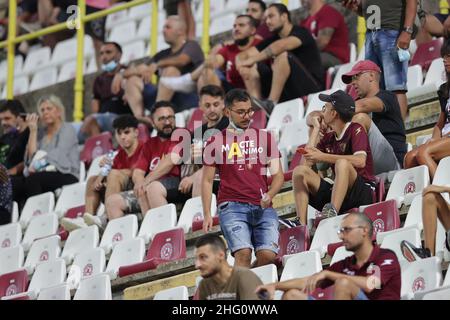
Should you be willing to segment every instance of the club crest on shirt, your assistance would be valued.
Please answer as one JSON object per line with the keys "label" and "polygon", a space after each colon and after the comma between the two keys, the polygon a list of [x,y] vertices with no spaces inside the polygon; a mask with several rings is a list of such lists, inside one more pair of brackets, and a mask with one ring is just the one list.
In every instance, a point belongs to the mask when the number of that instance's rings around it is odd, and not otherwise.
{"label": "club crest on shirt", "polygon": [[160,157],[155,157],[155,159],[154,157],[150,163],[149,168],[150,171],[154,171],[159,164],[160,160],[161,160]]}

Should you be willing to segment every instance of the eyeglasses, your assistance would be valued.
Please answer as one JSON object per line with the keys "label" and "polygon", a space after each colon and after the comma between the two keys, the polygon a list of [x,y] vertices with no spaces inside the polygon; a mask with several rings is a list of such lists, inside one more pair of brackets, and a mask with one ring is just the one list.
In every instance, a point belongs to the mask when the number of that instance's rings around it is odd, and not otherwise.
{"label": "eyeglasses", "polygon": [[244,118],[247,114],[250,117],[252,117],[255,112],[256,111],[252,109],[246,110],[248,111],[242,110],[236,110],[238,111],[231,109],[230,110],[230,111],[235,112],[237,114],[242,118]]}
{"label": "eyeglasses", "polygon": [[157,119],[158,122],[173,121],[175,120],[175,116],[173,115],[169,115],[171,116],[162,116],[158,118]]}
{"label": "eyeglasses", "polygon": [[446,59],[450,59],[450,54],[445,54],[442,58],[445,60]]}
{"label": "eyeglasses", "polygon": [[357,226],[353,227],[343,227],[339,229],[338,229],[337,233],[338,235],[347,234],[351,232],[352,230],[360,228],[364,228],[364,226]]}

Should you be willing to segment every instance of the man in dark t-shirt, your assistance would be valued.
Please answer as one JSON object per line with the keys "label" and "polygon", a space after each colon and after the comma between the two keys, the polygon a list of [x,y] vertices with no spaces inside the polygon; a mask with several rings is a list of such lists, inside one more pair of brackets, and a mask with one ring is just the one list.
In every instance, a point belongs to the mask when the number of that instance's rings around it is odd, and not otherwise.
{"label": "man in dark t-shirt", "polygon": [[[364,205],[370,204],[374,202],[375,179],[373,175],[373,164],[371,150],[366,132],[361,125],[351,122],[355,108],[355,104],[352,98],[341,89],[330,95],[320,94],[319,99],[326,102],[322,112],[324,117],[314,117],[313,122],[313,129],[303,156],[307,162],[296,167],[293,174],[294,195],[296,204],[297,214],[301,224],[306,225],[308,203],[317,210],[322,210],[321,217],[326,218],[333,217],[350,209]],[[334,185],[323,179],[311,168],[312,164],[319,162],[330,164],[335,175]],[[320,140],[321,121],[333,130],[325,134]]]}
{"label": "man in dark t-shirt", "polygon": [[363,213],[350,213],[342,220],[339,235],[343,242],[346,250],[353,252],[355,254],[333,264],[327,269],[307,277],[269,284],[257,288],[257,292],[266,293],[269,298],[273,298],[276,289],[284,291],[283,299],[290,300],[314,300],[315,290],[319,288],[323,289],[333,285],[333,295],[335,300],[400,300],[401,288],[401,269],[396,254],[391,250],[381,248],[377,245],[372,243],[373,229],[372,221]]}
{"label": "man in dark t-shirt", "polygon": [[[266,12],[266,21],[269,28],[275,35],[243,53],[241,57],[237,62],[237,68],[243,77],[247,89],[252,96],[258,99],[267,99],[267,101],[256,101],[261,108],[270,114],[276,103],[294,99],[315,92],[321,91],[324,86],[324,74],[317,44],[307,29],[292,24],[290,14],[286,6],[282,4],[276,3],[269,6]],[[271,80],[271,87],[270,92],[262,92],[261,83]],[[262,69],[259,63],[268,59],[273,59],[272,68],[268,67]]]}
{"label": "man in dark t-shirt", "polygon": [[267,6],[265,2],[261,0],[249,0],[246,10],[246,14],[250,15],[256,20],[257,20],[259,24],[256,31],[256,38],[260,40],[268,39],[274,35],[269,29],[265,21],[265,13]]}
{"label": "man in dark t-shirt", "polygon": [[92,114],[86,117],[78,135],[79,142],[82,144],[88,138],[99,134],[105,131],[113,132],[112,122],[121,114],[126,114],[131,113],[130,109],[125,103],[123,99],[124,91],[120,88],[120,84],[114,84],[115,76],[121,72],[124,67],[119,63],[122,55],[122,49],[120,45],[114,42],[107,42],[100,48],[100,57],[102,64],[102,68],[103,72],[95,78],[93,86],[93,97],[91,104]]}

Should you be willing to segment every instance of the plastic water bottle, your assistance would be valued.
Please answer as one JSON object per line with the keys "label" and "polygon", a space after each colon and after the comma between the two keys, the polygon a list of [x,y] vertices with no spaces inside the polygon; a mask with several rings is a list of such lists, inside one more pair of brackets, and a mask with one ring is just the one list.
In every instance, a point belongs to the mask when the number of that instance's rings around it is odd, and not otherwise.
{"label": "plastic water bottle", "polygon": [[101,176],[106,177],[109,173],[111,171],[114,157],[114,152],[115,151],[111,150],[107,153],[106,157],[106,161],[105,165],[101,168]]}

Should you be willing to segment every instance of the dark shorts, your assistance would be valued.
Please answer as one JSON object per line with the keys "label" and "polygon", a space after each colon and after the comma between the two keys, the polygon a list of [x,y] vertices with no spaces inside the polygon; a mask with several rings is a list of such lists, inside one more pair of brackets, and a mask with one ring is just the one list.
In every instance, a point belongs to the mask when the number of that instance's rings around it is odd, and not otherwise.
{"label": "dark shorts", "polygon": [[450,15],[448,14],[443,14],[439,13],[434,15],[443,25],[444,23],[448,17]]}
{"label": "dark shorts", "polygon": [[[359,206],[366,205],[374,203],[375,189],[373,185],[366,182],[362,177],[358,176],[355,182],[350,190],[348,190],[341,207],[340,212],[342,214],[349,210],[353,208],[358,208]],[[316,195],[309,195],[309,204],[317,210],[323,210],[324,205],[331,202],[331,197],[332,193],[333,185],[326,181],[321,178],[320,186],[318,191]]]}
{"label": "dark shorts", "polygon": [[[198,107],[199,103],[199,98],[196,92],[190,93],[175,92],[171,101],[171,102],[175,104],[176,108],[175,113],[194,108]],[[151,84],[145,84],[143,92],[144,108],[148,110],[152,108],[156,101],[157,93],[157,87]]]}
{"label": "dark shorts", "polygon": [[[106,20],[106,16],[86,23],[85,28],[85,32],[93,38],[101,41],[105,41],[106,30],[105,28]],[[57,18],[58,22],[66,22],[73,14],[73,12],[66,12],[63,10],[61,10]],[[86,13],[87,15],[103,10],[94,7],[86,6]]]}
{"label": "dark shorts", "polygon": [[[291,54],[288,54],[288,60],[291,72],[286,82],[279,102],[287,101],[308,95],[323,90],[323,84],[318,81],[304,66],[302,62],[300,62],[298,58]],[[272,76],[272,71],[271,67],[264,63],[258,63],[258,72],[260,76],[262,89],[262,94],[264,97],[268,97],[271,88]]]}

